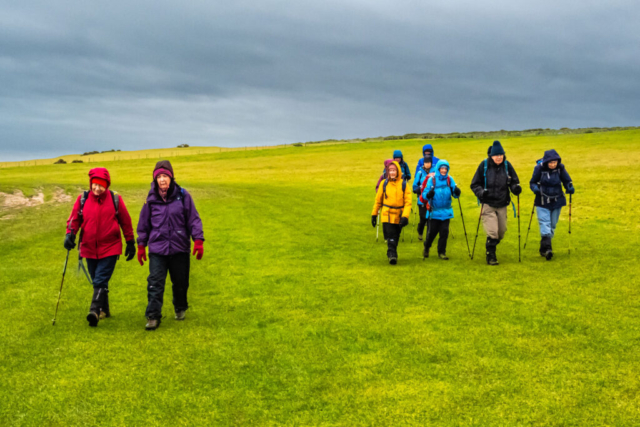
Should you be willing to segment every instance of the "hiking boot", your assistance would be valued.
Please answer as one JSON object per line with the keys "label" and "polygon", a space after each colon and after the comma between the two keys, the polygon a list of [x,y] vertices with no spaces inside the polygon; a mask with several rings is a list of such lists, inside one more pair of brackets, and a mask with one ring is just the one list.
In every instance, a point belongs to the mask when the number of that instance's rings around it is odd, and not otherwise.
{"label": "hiking boot", "polygon": [[185,319],[185,314],[187,313],[183,310],[179,311],[176,311],[175,314],[175,320],[177,320],[181,321]]}
{"label": "hiking boot", "polygon": [[389,256],[389,263],[392,265],[396,265],[397,263],[397,256],[393,255]]}
{"label": "hiking boot", "polygon": [[425,247],[423,251],[423,258],[428,258],[429,256],[429,248],[427,248]]}
{"label": "hiking boot", "polygon": [[148,321],[146,324],[145,329],[148,330],[154,330],[158,328],[160,324],[160,319],[148,319]]}
{"label": "hiking boot", "polygon": [[99,315],[97,312],[91,311],[87,316],[86,318],[89,323],[89,326],[94,327],[95,327],[98,325],[99,319]]}
{"label": "hiking boot", "polygon": [[418,240],[421,241],[423,240],[423,234],[418,234]]}
{"label": "hiking boot", "polygon": [[494,266],[499,265],[495,252],[487,252],[486,259],[488,265],[490,265]]}
{"label": "hiking boot", "polygon": [[553,256],[551,240],[551,237],[547,237],[546,247],[547,251],[545,255],[545,257],[547,261],[551,260]]}
{"label": "hiking boot", "polygon": [[110,313],[109,302],[108,293],[108,289],[106,293],[104,296],[103,304],[100,310],[100,314],[99,316],[100,320],[111,317]]}
{"label": "hiking boot", "polygon": [[440,259],[445,260],[449,260],[449,259],[446,254],[443,253],[438,255]]}
{"label": "hiking boot", "polygon": [[547,260],[551,260],[553,256],[552,248],[551,243],[551,237],[542,237],[541,239],[540,254],[542,256]]}

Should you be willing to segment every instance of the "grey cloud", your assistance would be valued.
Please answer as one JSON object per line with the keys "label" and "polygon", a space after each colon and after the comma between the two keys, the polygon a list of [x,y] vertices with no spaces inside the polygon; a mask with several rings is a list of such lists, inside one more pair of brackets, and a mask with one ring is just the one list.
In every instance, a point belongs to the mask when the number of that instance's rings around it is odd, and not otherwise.
{"label": "grey cloud", "polygon": [[249,145],[431,131],[442,132],[510,128],[636,125],[638,120],[640,56],[636,55],[640,34],[636,24],[640,7],[633,1],[587,2],[439,1],[330,1],[324,2],[186,2],[152,1],[99,3],[75,1],[11,3],[0,6],[0,150],[2,160],[110,148],[130,149],[169,146],[184,142],[194,145]]}

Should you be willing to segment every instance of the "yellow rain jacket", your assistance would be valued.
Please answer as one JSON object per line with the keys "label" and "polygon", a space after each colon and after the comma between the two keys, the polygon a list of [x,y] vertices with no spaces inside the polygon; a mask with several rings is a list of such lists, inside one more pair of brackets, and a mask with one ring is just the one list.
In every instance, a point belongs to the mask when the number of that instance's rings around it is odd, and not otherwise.
{"label": "yellow rain jacket", "polygon": [[402,181],[400,174],[401,169],[399,163],[394,161],[399,176],[394,180],[389,180],[386,186],[386,192],[384,188],[384,180],[380,185],[377,192],[372,214],[372,216],[377,215],[381,207],[382,208],[381,221],[385,223],[399,224],[402,216],[409,218],[412,206],[412,186],[408,183],[403,194]]}

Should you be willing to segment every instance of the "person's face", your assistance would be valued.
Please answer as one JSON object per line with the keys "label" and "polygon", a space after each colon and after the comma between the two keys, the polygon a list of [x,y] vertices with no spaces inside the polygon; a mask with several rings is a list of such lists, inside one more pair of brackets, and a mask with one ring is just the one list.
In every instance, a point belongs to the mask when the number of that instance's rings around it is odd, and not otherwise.
{"label": "person's face", "polygon": [[391,165],[390,167],[389,165],[389,176],[392,180],[393,179],[397,178],[398,173],[397,169],[395,165]]}
{"label": "person's face", "polygon": [[441,174],[442,176],[443,174],[443,176],[447,174],[448,168],[446,166],[442,166],[439,170]]}
{"label": "person's face", "polygon": [[159,174],[157,177],[157,182],[160,189],[164,191],[168,189],[170,185],[171,180],[169,176],[165,174]]}
{"label": "person's face", "polygon": [[494,163],[498,165],[502,163],[504,159],[504,155],[494,155],[496,156],[491,156],[491,157],[494,162]]}
{"label": "person's face", "polygon": [[430,162],[425,162],[423,166],[426,171],[429,171],[431,169],[432,165],[433,164],[429,161]]}
{"label": "person's face", "polygon": [[395,161],[399,163],[403,160],[401,159],[403,158],[397,157],[393,159],[395,160]]}
{"label": "person's face", "polygon": [[548,165],[549,169],[555,169],[557,167],[558,163],[558,161],[552,161],[548,162]]}
{"label": "person's face", "polygon": [[100,196],[106,189],[101,185],[96,183],[92,183],[91,185],[91,189],[92,193],[96,196]]}

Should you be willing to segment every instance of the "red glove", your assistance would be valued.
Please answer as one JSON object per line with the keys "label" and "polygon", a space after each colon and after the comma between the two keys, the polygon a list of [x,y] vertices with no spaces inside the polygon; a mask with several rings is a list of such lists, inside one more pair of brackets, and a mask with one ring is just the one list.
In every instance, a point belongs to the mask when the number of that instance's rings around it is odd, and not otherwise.
{"label": "red glove", "polygon": [[193,251],[192,255],[196,255],[196,260],[201,260],[203,256],[204,251],[203,246],[203,241],[201,240],[195,240],[194,245]]}
{"label": "red glove", "polygon": [[137,258],[141,266],[145,265],[143,261],[147,261],[146,251],[146,247],[144,246],[138,246],[138,249]]}

